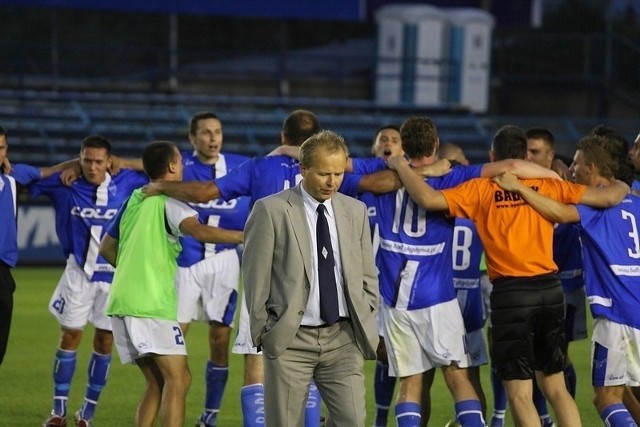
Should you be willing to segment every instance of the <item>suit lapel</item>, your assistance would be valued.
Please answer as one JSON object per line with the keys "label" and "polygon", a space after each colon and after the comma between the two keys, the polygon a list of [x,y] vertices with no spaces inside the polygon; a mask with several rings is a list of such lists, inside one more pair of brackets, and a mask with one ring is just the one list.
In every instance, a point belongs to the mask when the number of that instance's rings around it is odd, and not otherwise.
{"label": "suit lapel", "polygon": [[290,190],[288,202],[290,206],[287,210],[290,222],[294,231],[298,247],[302,255],[305,273],[309,284],[311,282],[313,269],[312,256],[310,252],[311,248],[311,242],[309,234],[307,221],[301,191],[299,185]]}
{"label": "suit lapel", "polygon": [[348,214],[348,210],[344,204],[339,194],[336,194],[332,199],[332,203],[334,212],[339,244],[340,253],[343,277],[346,285],[346,281],[350,268],[350,263],[348,258],[351,251],[351,247],[352,225]]}

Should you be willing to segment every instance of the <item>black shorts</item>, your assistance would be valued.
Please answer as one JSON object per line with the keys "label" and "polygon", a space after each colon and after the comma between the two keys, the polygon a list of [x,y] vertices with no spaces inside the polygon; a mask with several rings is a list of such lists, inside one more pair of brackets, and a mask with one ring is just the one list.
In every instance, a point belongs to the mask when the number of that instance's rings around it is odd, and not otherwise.
{"label": "black shorts", "polygon": [[527,278],[508,278],[495,280],[490,300],[491,305],[492,343],[492,364],[501,380],[521,380],[533,378],[536,370],[548,374],[557,373],[563,371],[566,348],[563,295],[560,282],[556,275],[546,275]]}

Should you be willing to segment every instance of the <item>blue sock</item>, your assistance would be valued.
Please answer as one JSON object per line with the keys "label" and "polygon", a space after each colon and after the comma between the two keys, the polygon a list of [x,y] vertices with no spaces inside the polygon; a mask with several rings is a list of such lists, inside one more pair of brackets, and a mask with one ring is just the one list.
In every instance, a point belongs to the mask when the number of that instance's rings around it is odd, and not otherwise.
{"label": "blue sock", "polygon": [[264,386],[261,384],[252,384],[252,385],[241,387],[241,401],[243,416],[243,426],[248,427],[265,426],[264,411]]}
{"label": "blue sock", "polygon": [[485,425],[483,417],[481,404],[479,400],[463,400],[455,403],[456,420],[464,427],[484,427]]}
{"label": "blue sock", "polygon": [[217,426],[217,415],[220,409],[222,399],[229,374],[229,370],[228,366],[219,366],[208,360],[206,367],[205,375],[206,387],[204,409],[200,419],[208,426]]}
{"label": "blue sock", "polygon": [[506,410],[495,410],[494,408],[494,411],[490,421],[489,427],[504,427],[505,421]]}
{"label": "blue sock", "polygon": [[500,413],[504,414],[506,410],[507,404],[506,390],[503,385],[501,380],[497,378],[496,371],[492,366],[491,371],[491,382],[494,398],[494,413]]}
{"label": "blue sock", "polygon": [[69,394],[71,381],[75,371],[76,363],[76,351],[70,351],[58,349],[55,355],[53,370],[54,390],[53,412],[58,415],[62,416],[66,416],[67,406],[67,401]]}
{"label": "blue sock", "polygon": [[608,405],[600,414],[601,419],[604,421],[606,426],[611,427],[619,427],[636,426],[635,422],[626,408],[622,403]]}
{"label": "blue sock", "polygon": [[395,415],[398,427],[419,427],[421,418],[421,408],[419,404],[414,402],[403,402],[395,405]]}
{"label": "blue sock", "polygon": [[573,398],[575,399],[576,394],[577,380],[575,369],[572,363],[564,368],[564,376],[567,389]]}
{"label": "blue sock", "polygon": [[541,416],[540,418],[541,426],[544,427],[550,427],[555,425],[553,421],[550,416],[551,415],[547,415],[545,416]]}
{"label": "blue sock", "polygon": [[544,420],[549,418],[549,412],[547,406],[545,397],[538,387],[534,380],[533,389],[533,402],[535,406],[542,423],[544,422]]}
{"label": "blue sock", "polygon": [[305,412],[305,418],[304,427],[319,427],[320,422],[321,402],[321,397],[316,385],[312,380],[309,387],[309,392]]}
{"label": "blue sock", "polygon": [[101,392],[107,381],[111,360],[111,355],[107,355],[99,354],[94,352],[90,360],[88,368],[88,384],[82,407],[80,413],[82,419],[91,420],[94,416],[96,406]]}
{"label": "blue sock", "polygon": [[383,427],[387,425],[388,414],[392,399],[397,378],[389,376],[388,371],[388,364],[378,361],[375,366],[374,389],[374,393],[376,405],[376,411],[375,426]]}

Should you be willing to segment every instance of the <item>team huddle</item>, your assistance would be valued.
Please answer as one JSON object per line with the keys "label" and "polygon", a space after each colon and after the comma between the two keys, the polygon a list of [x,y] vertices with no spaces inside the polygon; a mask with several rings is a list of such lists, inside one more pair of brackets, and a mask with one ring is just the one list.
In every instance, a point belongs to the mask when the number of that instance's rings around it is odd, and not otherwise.
{"label": "team huddle", "polygon": [[[97,135],[83,140],[79,158],[47,168],[8,164],[6,131],[0,127],[0,203],[15,216],[16,183],[28,186],[31,195],[46,195],[54,204],[57,234],[68,262],[48,306],[62,330],[53,365],[53,405],[43,427],[92,426],[100,394],[107,381],[114,343],[122,363],[136,363],[147,384],[135,414],[135,426],[184,426],[185,402],[191,380],[185,342],[191,321],[207,321],[210,352],[205,371],[205,403],[195,427],[215,427],[229,373],[229,349],[244,356],[244,382],[240,395],[244,426],[321,426],[321,400],[327,408],[326,426],[365,426],[365,359],[375,359],[375,426],[386,426],[391,410],[398,426],[427,426],[430,414],[430,386],[439,367],[454,402],[452,425],[503,427],[508,406],[516,426],[553,426],[546,403],[551,404],[558,426],[581,426],[581,417],[575,402],[576,376],[567,350],[569,341],[585,338],[587,301],[593,317],[592,352],[594,405],[606,426],[634,426],[640,422],[640,292],[640,200],[634,172],[640,171],[640,134],[631,147],[615,130],[600,125],[579,141],[570,167],[554,154],[553,134],[542,127],[524,131],[510,124],[496,131],[486,164],[470,165],[460,147],[439,140],[435,123],[427,117],[411,116],[400,127],[385,125],[375,132],[372,158],[350,158],[344,138],[321,127],[312,111],[294,110],[283,122],[280,146],[266,157],[252,158],[222,152],[223,125],[215,113],[198,113],[191,118],[188,135],[194,151],[182,151],[171,142],[153,142],[145,148],[142,159],[122,159],[111,154],[111,142]],[[6,350],[15,285],[10,272],[17,255],[15,221],[5,221],[0,239],[0,364]],[[83,406],[75,412],[66,407],[84,326],[90,322],[95,329]],[[488,409],[478,370],[490,362],[494,407]],[[231,334],[236,308],[240,308],[238,333],[231,347]],[[245,295],[237,293],[241,276]]]}

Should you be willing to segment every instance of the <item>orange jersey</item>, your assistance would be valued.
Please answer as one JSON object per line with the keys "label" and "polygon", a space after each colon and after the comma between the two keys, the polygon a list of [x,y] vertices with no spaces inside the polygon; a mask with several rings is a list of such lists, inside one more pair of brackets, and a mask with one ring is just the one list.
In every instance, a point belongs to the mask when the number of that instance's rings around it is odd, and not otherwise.
{"label": "orange jersey", "polygon": [[[552,250],[554,224],[543,218],[517,194],[503,190],[489,178],[476,178],[451,189],[441,190],[447,202],[451,216],[471,218],[475,223],[486,253],[487,271],[491,280],[502,277],[527,277],[558,272],[558,268],[554,262]],[[528,179],[521,182],[542,194],[563,203],[574,204],[578,203],[586,190],[585,186],[556,179]]]}

